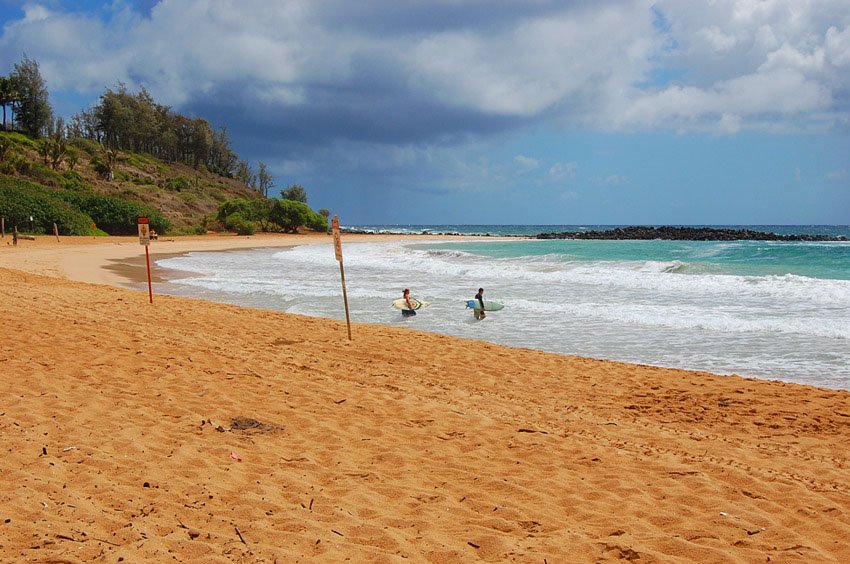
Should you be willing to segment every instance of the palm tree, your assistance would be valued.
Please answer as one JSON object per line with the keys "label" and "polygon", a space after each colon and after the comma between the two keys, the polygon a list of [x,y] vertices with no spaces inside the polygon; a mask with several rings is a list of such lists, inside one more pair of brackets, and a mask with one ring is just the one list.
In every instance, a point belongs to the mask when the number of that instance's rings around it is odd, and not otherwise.
{"label": "palm tree", "polygon": [[6,108],[17,100],[19,96],[17,90],[15,82],[11,77],[0,76],[0,104],[3,108],[3,130],[7,131],[7,119]]}

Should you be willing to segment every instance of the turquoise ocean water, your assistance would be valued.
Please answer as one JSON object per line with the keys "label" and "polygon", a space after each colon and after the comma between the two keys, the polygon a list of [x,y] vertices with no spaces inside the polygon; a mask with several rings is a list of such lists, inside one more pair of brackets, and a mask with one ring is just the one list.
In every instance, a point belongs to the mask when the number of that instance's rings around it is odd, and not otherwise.
{"label": "turquoise ocean water", "polygon": [[[468,241],[344,243],[346,277],[353,321],[396,325],[553,352],[796,382],[850,390],[850,242],[719,242],[490,239],[484,236]],[[169,292],[250,306],[344,320],[337,264],[330,244],[285,249],[192,254],[158,261],[158,266],[196,274],[167,285]],[[608,228],[608,226],[351,226],[360,231],[403,233],[447,233],[489,235],[531,235],[542,232]],[[463,304],[483,285],[486,298],[504,303],[506,308],[477,323]],[[390,304],[406,288],[433,305],[405,321]],[[810,233],[850,236],[850,226],[743,226],[750,229],[783,233]]]}

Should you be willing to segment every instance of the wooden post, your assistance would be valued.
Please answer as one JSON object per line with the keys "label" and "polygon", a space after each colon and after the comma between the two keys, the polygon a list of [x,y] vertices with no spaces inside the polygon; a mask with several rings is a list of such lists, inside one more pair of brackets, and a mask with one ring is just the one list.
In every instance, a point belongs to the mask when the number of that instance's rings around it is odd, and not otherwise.
{"label": "wooden post", "polygon": [[150,232],[149,223],[149,218],[145,217],[138,217],[138,229],[140,241],[140,244],[145,247],[148,281],[150,303],[153,304],[152,281],[149,253]]}
{"label": "wooden post", "polygon": [[13,245],[17,246],[18,236],[18,232],[17,225],[14,225],[13,234]]}
{"label": "wooden post", "polygon": [[334,246],[336,258],[339,263],[342,288],[345,310],[348,334],[349,340],[352,340],[350,319],[345,280],[339,226],[338,216],[334,215],[332,222],[332,228],[334,240]]}
{"label": "wooden post", "polygon": [[0,217],[0,231],[2,234],[2,238],[5,238],[5,217]]}
{"label": "wooden post", "polygon": [[149,253],[149,249],[148,245],[145,245],[146,260],[147,266],[148,281],[149,291],[149,299],[151,304],[153,304],[152,285],[151,271]]}
{"label": "wooden post", "polygon": [[53,226],[53,231],[56,238],[57,242],[60,242],[60,238],[59,237],[57,224],[54,221]]}

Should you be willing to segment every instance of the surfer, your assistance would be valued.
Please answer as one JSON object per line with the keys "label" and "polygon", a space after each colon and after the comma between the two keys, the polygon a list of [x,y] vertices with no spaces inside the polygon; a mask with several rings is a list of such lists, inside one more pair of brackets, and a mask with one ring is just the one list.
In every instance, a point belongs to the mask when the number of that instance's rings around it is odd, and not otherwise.
{"label": "surfer", "polygon": [[416,315],[415,306],[412,301],[410,297],[410,289],[403,289],[403,298],[407,306],[407,309],[402,309],[402,317],[408,317]]}
{"label": "surfer", "polygon": [[484,304],[483,297],[484,289],[479,287],[477,295],[473,298],[479,302],[480,308],[474,308],[474,315],[475,319],[480,320],[485,318],[486,316],[484,309]]}

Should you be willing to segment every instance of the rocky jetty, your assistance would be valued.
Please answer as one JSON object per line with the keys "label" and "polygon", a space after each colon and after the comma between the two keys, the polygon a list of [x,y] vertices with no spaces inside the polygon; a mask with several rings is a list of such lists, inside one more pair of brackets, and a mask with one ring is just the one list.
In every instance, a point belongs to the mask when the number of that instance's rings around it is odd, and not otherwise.
{"label": "rocky jetty", "polygon": [[537,235],[536,239],[572,239],[595,240],[657,240],[720,241],[752,240],[767,241],[848,241],[846,236],[831,236],[811,234],[780,234],[742,229],[720,229],[704,227],[666,226],[653,227],[649,226],[631,226],[606,230],[596,230],[577,232],[542,233]]}

